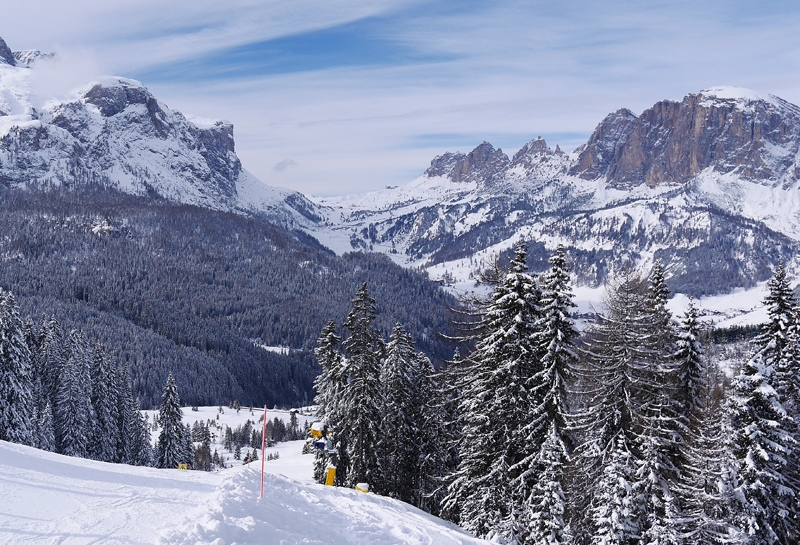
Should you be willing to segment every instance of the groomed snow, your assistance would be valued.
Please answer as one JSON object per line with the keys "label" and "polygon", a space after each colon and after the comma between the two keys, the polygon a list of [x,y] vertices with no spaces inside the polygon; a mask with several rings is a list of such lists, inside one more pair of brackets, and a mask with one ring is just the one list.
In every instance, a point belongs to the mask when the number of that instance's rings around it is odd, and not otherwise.
{"label": "groomed snow", "polygon": [[[487,543],[466,534],[457,527],[396,500],[340,488],[325,487],[313,482],[313,455],[301,455],[304,441],[282,442],[266,451],[280,454],[278,459],[265,461],[265,496],[259,500],[261,460],[245,466],[234,460],[232,468],[214,473],[143,468],[72,458],[0,441],[0,544],[200,544],[227,545],[262,544],[273,545],[310,544],[346,545],[365,544],[468,544]],[[225,407],[221,421],[233,426],[258,418],[258,411],[242,410],[238,413]],[[197,413],[184,407],[184,422],[215,416],[218,407],[202,407]],[[287,411],[270,411],[267,417],[288,420]],[[298,417],[302,426],[307,416]]]}

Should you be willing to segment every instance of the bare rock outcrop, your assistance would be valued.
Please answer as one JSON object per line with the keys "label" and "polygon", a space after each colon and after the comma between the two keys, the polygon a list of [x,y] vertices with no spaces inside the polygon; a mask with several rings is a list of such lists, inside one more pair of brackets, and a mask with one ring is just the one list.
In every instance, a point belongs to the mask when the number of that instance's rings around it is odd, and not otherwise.
{"label": "bare rock outcrop", "polygon": [[11,50],[6,43],[1,37],[0,39],[0,64],[5,64],[13,66],[17,65],[16,64],[15,59]]}
{"label": "bare rock outcrop", "polygon": [[628,110],[621,110],[610,115],[600,123],[588,143],[579,149],[580,154],[570,173],[586,179],[606,178],[608,187],[627,189],[644,184],[652,188],[662,184],[684,184],[709,166],[722,174],[734,171],[744,178],[753,180],[776,181],[788,174],[796,176],[794,162],[800,141],[800,110],[777,97],[762,97],[746,91],[733,88],[717,88],[686,96],[681,102],[662,100],[637,117]]}

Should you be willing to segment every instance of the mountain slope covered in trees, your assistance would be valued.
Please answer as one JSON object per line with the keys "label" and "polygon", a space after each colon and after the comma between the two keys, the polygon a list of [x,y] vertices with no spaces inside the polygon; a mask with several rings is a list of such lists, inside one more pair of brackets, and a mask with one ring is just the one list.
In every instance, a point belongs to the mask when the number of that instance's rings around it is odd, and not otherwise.
{"label": "mountain slope covered in trees", "polygon": [[[219,404],[235,398],[245,404],[292,405],[313,399],[312,383],[318,369],[310,349],[327,319],[343,320],[355,290],[366,280],[378,300],[378,326],[386,338],[396,321],[405,324],[421,348],[439,361],[453,352],[441,334],[447,331],[447,308],[457,303],[421,274],[395,265],[383,256],[355,253],[337,257],[305,236],[241,215],[123,194],[107,188],[55,189],[42,191],[0,188],[0,287],[15,293],[23,314],[39,321],[55,316],[67,330],[77,326],[105,346],[120,364],[130,366],[134,395],[140,397],[144,408],[155,405],[168,373],[173,370],[184,401],[191,404]],[[266,347],[288,347],[281,354]]]}

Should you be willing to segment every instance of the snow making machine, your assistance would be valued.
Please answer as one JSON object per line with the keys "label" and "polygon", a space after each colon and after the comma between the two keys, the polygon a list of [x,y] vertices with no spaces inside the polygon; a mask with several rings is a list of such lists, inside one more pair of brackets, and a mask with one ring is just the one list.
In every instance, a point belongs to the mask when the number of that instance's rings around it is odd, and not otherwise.
{"label": "snow making machine", "polygon": [[314,448],[322,451],[328,455],[329,462],[327,468],[325,483],[326,486],[333,486],[336,474],[336,468],[338,464],[338,450],[334,445],[332,437],[332,431],[327,424],[320,422],[314,422],[309,430],[314,440]]}

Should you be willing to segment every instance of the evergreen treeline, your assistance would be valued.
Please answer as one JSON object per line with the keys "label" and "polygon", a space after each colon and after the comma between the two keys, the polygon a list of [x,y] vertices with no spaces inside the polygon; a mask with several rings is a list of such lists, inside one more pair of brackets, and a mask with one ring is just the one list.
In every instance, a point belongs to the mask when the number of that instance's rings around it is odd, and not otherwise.
{"label": "evergreen treeline", "polygon": [[[23,323],[14,296],[0,288],[0,439],[70,456],[131,465],[175,468],[185,463],[187,469],[211,470],[222,461],[213,459],[210,450],[211,437],[208,426],[196,426],[194,430],[182,423],[182,412],[175,379],[170,372],[163,390],[158,414],[153,424],[161,429],[155,449],[151,445],[150,427],[137,399],[133,398],[129,379],[125,370],[114,363],[100,346],[89,342],[81,331],[73,330],[66,334],[54,318],[37,325],[30,320]],[[296,418],[288,430],[295,436],[299,435]]]}
{"label": "evergreen treeline", "polygon": [[[402,499],[455,522],[479,536],[508,544],[641,545],[715,544],[786,545],[800,542],[800,373],[800,309],[781,266],[775,270],[765,302],[770,318],[751,342],[752,353],[731,382],[706,355],[694,305],[677,322],[666,307],[668,292],[662,267],[657,262],[647,279],[631,269],[618,275],[608,288],[605,311],[580,335],[572,322],[572,295],[563,248],[550,257],[548,270],[536,276],[527,270],[526,246],[519,244],[507,270],[492,277],[492,296],[473,305],[473,320],[466,320],[467,357],[456,354],[445,372],[435,373],[398,324],[386,344],[373,325],[375,304],[365,285],[357,292],[344,326],[348,336],[340,338],[333,320],[321,331],[316,354],[322,370],[316,382],[321,417],[334,429],[333,440],[338,449],[337,484],[347,486],[366,481],[375,492]],[[318,450],[314,476],[323,483],[328,456]]]}
{"label": "evergreen treeline", "polygon": [[133,397],[127,372],[113,363],[104,350],[88,341],[82,332],[76,330],[66,333],[55,319],[46,320],[41,325],[21,321],[18,307],[12,294],[0,289],[0,439],[67,455],[135,465],[150,465],[152,457],[149,428],[139,406],[139,401]]}
{"label": "evergreen treeline", "polygon": [[[0,287],[15,292],[26,316],[56,315],[66,330],[83,329],[93,342],[100,342],[129,370],[134,397],[139,397],[144,408],[155,408],[170,369],[187,405],[213,405],[234,398],[247,405],[292,406],[309,403],[317,370],[313,356],[313,342],[329,315],[340,321],[348,312],[349,296],[366,280],[382,301],[374,324],[386,336],[397,320],[404,323],[421,349],[440,362],[452,354],[452,344],[438,333],[448,331],[448,310],[456,301],[422,275],[395,265],[382,255],[354,253],[338,257],[309,238],[253,218],[118,193],[108,188],[14,190],[0,187]],[[260,346],[290,346],[288,355],[267,351]]]}

